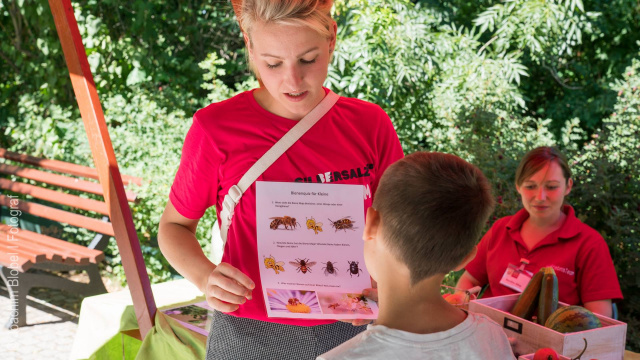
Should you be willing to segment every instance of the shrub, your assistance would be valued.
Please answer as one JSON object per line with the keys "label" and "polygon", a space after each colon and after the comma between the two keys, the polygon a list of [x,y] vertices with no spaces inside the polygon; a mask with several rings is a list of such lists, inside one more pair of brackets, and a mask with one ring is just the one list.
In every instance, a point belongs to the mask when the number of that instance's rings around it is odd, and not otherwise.
{"label": "shrub", "polygon": [[575,153],[576,184],[573,197],[577,212],[585,223],[598,230],[607,241],[610,249],[625,299],[619,306],[621,320],[628,323],[628,346],[636,351],[640,348],[640,266],[640,172],[640,96],[640,58],[634,60],[621,79],[612,84],[618,95],[614,113],[603,121],[603,128],[595,133],[583,150]]}

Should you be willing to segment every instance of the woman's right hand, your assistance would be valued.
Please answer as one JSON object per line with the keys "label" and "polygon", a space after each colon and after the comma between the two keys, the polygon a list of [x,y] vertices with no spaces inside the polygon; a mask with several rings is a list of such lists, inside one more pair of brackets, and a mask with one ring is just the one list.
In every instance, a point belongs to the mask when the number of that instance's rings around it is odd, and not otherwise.
{"label": "woman's right hand", "polygon": [[158,236],[158,242],[162,252],[172,266],[187,279],[194,284],[205,294],[208,304],[215,309],[222,312],[232,312],[238,309],[239,305],[252,298],[252,291],[255,287],[255,283],[238,269],[227,263],[222,263],[218,266],[214,265],[205,255],[195,235],[199,219],[190,219],[185,217],[178,212],[169,200],[160,220]]}
{"label": "woman's right hand", "polygon": [[230,264],[222,262],[211,271],[206,280],[204,291],[208,304],[216,310],[223,312],[232,312],[238,309],[240,305],[252,299],[252,291],[255,287],[255,283],[246,275]]}

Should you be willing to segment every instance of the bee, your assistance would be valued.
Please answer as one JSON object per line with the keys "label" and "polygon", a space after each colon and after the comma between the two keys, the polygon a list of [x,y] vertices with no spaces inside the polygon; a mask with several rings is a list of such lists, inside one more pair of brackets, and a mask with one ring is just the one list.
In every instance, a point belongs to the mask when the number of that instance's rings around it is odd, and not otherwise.
{"label": "bee", "polygon": [[347,294],[348,298],[350,298],[353,303],[364,302],[366,302],[367,301],[365,296],[362,294]]}
{"label": "bee", "polygon": [[295,306],[301,304],[301,303],[298,298],[297,298],[293,297],[295,298],[291,298],[288,300],[288,304],[292,306]]}
{"label": "bee", "polygon": [[350,267],[349,268],[347,271],[349,272],[351,277],[353,276],[351,275],[358,275],[359,278],[359,273],[363,271],[359,267],[359,262],[357,261],[348,261]]}
{"label": "bee", "polygon": [[292,217],[286,216],[282,216],[284,217],[271,217],[272,221],[270,224],[270,228],[274,230],[278,229],[279,226],[283,224],[284,228],[288,230],[290,227],[292,231],[293,230],[297,227],[301,225],[295,220],[297,219]]}
{"label": "bee", "polygon": [[330,221],[332,226],[334,227],[336,232],[339,230],[343,230],[346,232],[347,229],[351,230],[355,230],[354,225],[355,221],[351,221],[350,216],[348,216],[334,222],[330,218],[329,221]]}
{"label": "bee", "polygon": [[274,269],[275,273],[279,275],[279,271],[285,271],[284,266],[283,268],[284,262],[276,262],[275,258],[271,255],[270,257],[265,257],[264,260],[265,267],[268,269]]}
{"label": "bee", "polygon": [[322,229],[323,223],[321,222],[316,222],[314,218],[312,216],[309,220],[308,218],[306,222],[307,229],[310,229],[314,231],[317,236],[318,232],[322,232],[323,231]]}
{"label": "bee", "polygon": [[327,307],[335,309],[340,306],[339,303],[334,303],[332,304],[331,304]]}
{"label": "bee", "polygon": [[337,267],[335,267],[335,262],[327,261],[326,263],[322,263],[326,265],[326,266],[322,268],[324,270],[325,276],[328,276],[328,274],[332,274],[336,276],[338,275],[337,271],[338,271]]}
{"label": "bee", "polygon": [[290,264],[297,267],[297,272],[303,271],[301,272],[303,273],[311,272],[311,266],[315,265],[317,263],[315,262],[305,258],[306,259],[296,259],[296,261],[290,261]]}
{"label": "bee", "polygon": [[295,298],[289,298],[288,303],[286,306],[287,310],[288,310],[293,313],[309,313],[311,312],[311,308],[307,305],[303,303],[298,299],[294,297]]}

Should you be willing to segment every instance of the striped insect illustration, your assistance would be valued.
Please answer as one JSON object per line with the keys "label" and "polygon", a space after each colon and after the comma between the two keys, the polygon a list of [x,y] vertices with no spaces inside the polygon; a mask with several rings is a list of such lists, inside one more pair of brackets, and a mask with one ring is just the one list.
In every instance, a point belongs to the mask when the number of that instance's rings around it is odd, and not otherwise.
{"label": "striped insect illustration", "polygon": [[344,230],[346,233],[346,230],[355,230],[354,225],[355,221],[350,220],[350,216],[346,216],[336,221],[329,220],[337,233],[338,230]]}
{"label": "striped insect illustration", "polygon": [[314,261],[310,261],[307,258],[301,259],[296,258],[296,261],[290,261],[290,264],[296,267],[297,268],[297,272],[302,272],[303,274],[309,272],[311,272],[311,267],[315,265],[317,263]]}
{"label": "striped insect illustration", "polygon": [[297,226],[301,226],[300,225],[296,220],[297,219],[289,216],[284,216],[282,217],[271,217],[270,219],[272,220],[270,224],[270,228],[274,230],[278,229],[280,225],[283,225],[285,230],[294,230]]}

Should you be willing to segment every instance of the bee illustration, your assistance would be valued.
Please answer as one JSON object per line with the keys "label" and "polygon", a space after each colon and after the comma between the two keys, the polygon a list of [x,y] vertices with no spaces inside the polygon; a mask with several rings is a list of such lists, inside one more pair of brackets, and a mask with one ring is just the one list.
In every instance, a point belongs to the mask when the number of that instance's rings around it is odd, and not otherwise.
{"label": "bee illustration", "polygon": [[355,230],[354,225],[355,221],[351,221],[350,216],[348,216],[334,222],[330,218],[329,221],[330,221],[332,226],[334,227],[336,232],[339,230],[343,230],[346,232],[347,229],[351,230]]}
{"label": "bee illustration", "polygon": [[264,260],[265,267],[268,269],[274,269],[275,273],[279,275],[279,271],[285,271],[284,266],[283,268],[284,262],[276,262],[275,258],[271,255],[270,257],[265,257]]}
{"label": "bee illustration", "polygon": [[332,304],[331,304],[327,307],[335,309],[340,306],[339,303],[334,303]]}
{"label": "bee illustration", "polygon": [[365,302],[366,304],[366,297],[362,294],[349,294],[346,296],[350,299],[352,303]]}
{"label": "bee illustration", "polygon": [[292,306],[295,306],[301,304],[301,303],[298,298],[297,298],[293,297],[295,298],[291,298],[288,300],[288,304]]}
{"label": "bee illustration", "polygon": [[288,229],[294,230],[297,226],[301,226],[300,225],[296,220],[297,219],[292,217],[286,216],[282,216],[284,217],[271,217],[272,221],[270,224],[270,228],[274,230],[278,229],[279,225],[283,225],[286,230],[290,230]]}
{"label": "bee illustration", "polygon": [[297,272],[303,271],[301,272],[303,273],[311,272],[311,266],[315,265],[317,263],[314,261],[309,261],[309,259],[304,258],[306,259],[296,259],[296,261],[290,261],[290,264],[297,267]]}
{"label": "bee illustration", "polygon": [[287,310],[288,310],[293,313],[309,313],[311,312],[311,308],[307,305],[303,303],[297,298],[293,297],[295,298],[289,298],[288,303],[286,306]]}
{"label": "bee illustration", "polygon": [[349,265],[349,269],[347,270],[350,274],[351,278],[353,274],[354,275],[358,275],[359,278],[359,273],[363,271],[359,268],[359,262],[357,261],[348,261]]}
{"label": "bee illustration", "polygon": [[321,268],[323,269],[326,276],[328,276],[328,274],[332,274],[336,276],[338,275],[337,271],[338,271],[337,267],[335,267],[335,262],[328,261],[325,263],[325,267]]}
{"label": "bee illustration", "polygon": [[317,236],[318,232],[322,232],[323,231],[322,229],[323,223],[321,222],[316,222],[314,218],[312,217],[306,221],[307,229],[310,229],[314,231]]}

